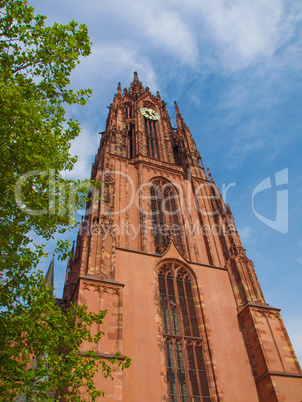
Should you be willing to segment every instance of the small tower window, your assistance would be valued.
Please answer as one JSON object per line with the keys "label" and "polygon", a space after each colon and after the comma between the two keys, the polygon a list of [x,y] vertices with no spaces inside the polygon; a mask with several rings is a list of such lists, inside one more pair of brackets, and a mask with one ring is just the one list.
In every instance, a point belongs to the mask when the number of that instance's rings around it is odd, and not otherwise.
{"label": "small tower window", "polygon": [[181,165],[181,157],[179,147],[180,146],[176,145],[174,146],[173,147],[173,151],[175,163],[178,165]]}
{"label": "small tower window", "polygon": [[128,156],[130,159],[134,157],[134,124],[132,123],[130,123],[128,127]]}
{"label": "small tower window", "polygon": [[125,107],[126,118],[132,118],[133,116],[133,112],[131,103],[127,103],[126,102]]}

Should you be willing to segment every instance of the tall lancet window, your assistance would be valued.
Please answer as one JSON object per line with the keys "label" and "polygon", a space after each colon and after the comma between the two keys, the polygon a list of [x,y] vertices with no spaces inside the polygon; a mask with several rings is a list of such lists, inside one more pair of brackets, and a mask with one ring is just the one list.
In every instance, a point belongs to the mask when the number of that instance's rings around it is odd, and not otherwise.
{"label": "tall lancet window", "polygon": [[157,126],[158,122],[147,118],[145,118],[145,126],[146,144],[147,156],[154,159],[160,159],[159,148],[158,128]]}
{"label": "tall lancet window", "polygon": [[161,311],[163,322],[163,332],[166,355],[167,379],[169,389],[168,394],[171,402],[210,401],[210,395],[203,353],[203,344],[198,325],[196,306],[196,296],[194,299],[193,288],[194,282],[187,270],[180,264],[173,262],[163,264],[160,268],[158,276],[160,297]]}
{"label": "tall lancet window", "polygon": [[176,189],[171,182],[169,182],[161,178],[153,180],[150,188],[151,208],[154,242],[156,254],[162,254],[166,249],[169,243],[170,237],[172,235],[180,252],[183,253],[184,249],[182,238],[183,227],[180,215],[179,195]]}

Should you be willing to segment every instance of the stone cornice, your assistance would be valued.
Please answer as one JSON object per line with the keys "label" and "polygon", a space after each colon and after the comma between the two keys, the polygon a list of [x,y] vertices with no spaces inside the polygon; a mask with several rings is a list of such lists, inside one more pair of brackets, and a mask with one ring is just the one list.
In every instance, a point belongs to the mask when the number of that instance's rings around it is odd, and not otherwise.
{"label": "stone cornice", "polygon": [[184,168],[169,163],[156,160],[140,155],[138,155],[138,156],[132,159],[130,163],[134,165],[136,165],[140,164],[154,168],[165,170],[169,170],[171,172],[175,174],[176,173],[182,175],[184,174],[183,169]]}
{"label": "stone cornice", "polygon": [[238,307],[238,315],[240,315],[245,311],[250,308],[262,309],[265,311],[273,310],[276,312],[278,312],[282,310],[280,309],[275,307],[269,306],[267,303],[266,305],[255,303],[248,303],[244,306]]}

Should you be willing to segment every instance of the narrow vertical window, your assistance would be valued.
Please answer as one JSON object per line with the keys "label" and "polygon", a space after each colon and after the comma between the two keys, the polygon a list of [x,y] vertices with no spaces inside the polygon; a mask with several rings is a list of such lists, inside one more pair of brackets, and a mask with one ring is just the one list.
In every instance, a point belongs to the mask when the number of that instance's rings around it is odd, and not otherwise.
{"label": "narrow vertical window", "polygon": [[160,154],[159,153],[159,142],[157,132],[157,121],[152,120],[145,118],[145,128],[146,142],[147,156],[154,159],[159,159]]}
{"label": "narrow vertical window", "polygon": [[130,123],[128,127],[128,156],[130,159],[134,157],[134,124],[132,123]]}
{"label": "narrow vertical window", "polygon": [[192,287],[192,281],[188,273],[185,268],[173,262],[161,265],[158,276],[160,297],[161,312],[163,321],[163,332],[166,354],[166,359],[167,379],[169,391],[168,394],[171,402],[210,401],[210,395],[202,348],[202,341],[198,326],[196,310]]}
{"label": "narrow vertical window", "polygon": [[174,145],[176,146],[173,146],[173,150],[174,160],[177,165],[181,165],[181,155],[179,150],[179,146],[178,145]]}

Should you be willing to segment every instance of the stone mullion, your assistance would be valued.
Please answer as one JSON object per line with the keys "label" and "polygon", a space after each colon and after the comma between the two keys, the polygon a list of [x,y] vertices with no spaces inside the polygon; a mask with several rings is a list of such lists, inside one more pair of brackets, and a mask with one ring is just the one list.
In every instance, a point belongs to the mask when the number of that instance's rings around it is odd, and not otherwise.
{"label": "stone mullion", "polygon": [[[148,235],[147,230],[147,225],[144,206],[144,199],[143,201],[139,194],[139,196],[139,206],[140,210],[139,212],[140,216],[141,234],[141,240],[142,250],[143,252],[147,252],[147,239]],[[139,164],[138,171],[138,181],[139,187],[141,190],[141,187],[144,183],[143,171],[143,167]],[[142,190],[139,191],[143,191],[143,196],[145,191],[144,185]]]}
{"label": "stone mullion", "polygon": [[[120,174],[118,178],[116,178],[116,182],[118,179],[118,198],[116,198],[116,202],[118,203],[118,210],[119,212],[117,216],[119,229],[120,227],[121,229],[122,222],[122,218],[121,211],[123,210],[122,205],[122,178]],[[119,234],[118,239],[118,244],[119,246],[121,241],[121,237]],[[121,161],[120,163],[120,168],[121,166]],[[127,237],[127,234],[126,235]]]}
{"label": "stone mullion", "polygon": [[268,316],[267,314],[264,314],[268,327],[270,331],[271,336],[276,350],[278,356],[282,367],[284,372],[286,372],[286,369],[284,365],[283,360],[281,355],[277,344],[276,339],[272,330],[271,325],[269,321]]}
{"label": "stone mullion", "polygon": [[180,394],[181,392],[179,380],[178,371],[178,363],[176,351],[176,340],[175,338],[173,339],[173,337],[171,341],[172,343],[173,362],[174,364],[175,380],[177,393],[177,400],[178,402],[182,402],[180,398]]}
{"label": "stone mullion", "polygon": [[[212,197],[211,196],[207,190],[207,187],[204,191],[205,191],[206,195],[204,199],[204,203],[206,207],[206,211],[210,211],[213,210],[212,212],[213,216],[212,221],[216,222],[215,215],[214,217],[215,212],[214,208],[211,208],[211,205],[212,206],[208,197]],[[219,253],[217,244],[216,239],[217,235],[216,237],[211,228],[211,238],[212,238],[216,253],[220,266],[224,266],[220,258],[220,253]],[[207,215],[210,226],[212,228],[211,223],[211,219]],[[202,185],[202,189],[203,191],[203,186]],[[207,207],[206,205],[207,203]]]}
{"label": "stone mullion", "polygon": [[[184,235],[185,237],[190,260],[193,261],[192,256],[195,254],[196,261],[199,261],[199,255],[195,234],[190,231],[187,233],[185,229],[185,220],[186,218],[190,226],[190,228],[193,228],[192,217],[190,213],[190,207],[188,204],[187,200],[189,200],[189,191],[192,195],[193,190],[191,185],[189,184],[190,188],[189,188],[187,193],[186,191],[186,187],[184,183],[184,179],[185,178],[181,177],[181,186],[183,195],[182,199],[184,204],[183,213],[183,221]],[[191,246],[193,242],[193,250],[191,250],[190,244]],[[191,201],[191,196],[190,199]]]}
{"label": "stone mullion", "polygon": [[[192,346],[193,351],[194,361],[196,373],[197,380],[198,384],[199,392],[201,399],[202,401],[203,399],[203,395],[201,383],[200,379],[199,372],[198,362],[196,354],[196,346],[194,343]],[[203,356],[203,349],[201,344],[201,350]],[[204,364],[205,366],[205,361]]]}
{"label": "stone mullion", "polygon": [[238,262],[238,264],[240,268],[238,271],[239,271],[239,275],[241,280],[245,285],[244,287],[247,301],[252,301],[253,299],[253,295],[251,289],[251,284],[249,276],[247,274],[245,265],[242,260],[241,257]]}
{"label": "stone mullion", "polygon": [[[200,222],[202,231],[203,231],[204,225],[204,220],[202,214],[202,209],[200,205],[199,201],[196,197],[195,199],[196,193],[196,189],[199,183],[194,181],[191,183],[194,200],[196,204],[198,217]],[[214,264],[213,257],[213,253],[211,245],[209,240],[209,236],[206,234],[204,234],[203,237],[205,244],[206,249],[209,260],[209,263],[213,265]]]}
{"label": "stone mullion", "polygon": [[257,286],[257,284],[255,282],[255,278],[252,271],[251,272],[250,266],[250,262],[248,261],[245,262],[246,266],[246,269],[248,273],[249,279],[250,277],[251,287],[252,287],[255,299],[257,299],[261,298],[258,291]]}
{"label": "stone mullion", "polygon": [[160,160],[166,162],[167,160],[167,158],[164,151],[165,151],[165,146],[164,148],[162,139],[164,139],[164,133],[162,127],[162,122],[160,118],[155,124],[156,136],[158,143],[159,147],[158,148],[160,156]]}
{"label": "stone mullion", "polygon": [[[246,304],[248,302],[247,293],[244,284],[245,282],[243,277],[242,279],[242,273],[239,264],[238,257],[236,260],[234,257],[233,262],[232,270],[235,278],[235,279],[237,287],[239,292],[239,296],[242,304]],[[241,288],[241,293],[240,291]]]}
{"label": "stone mullion", "polygon": [[232,286],[232,288],[235,300],[237,305],[243,304],[243,302],[242,298],[240,294],[240,290],[238,286],[238,282],[236,278],[236,273],[234,272],[234,268],[232,264],[233,260],[229,260],[226,264],[226,268],[228,269],[230,281]]}
{"label": "stone mullion", "polygon": [[175,274],[175,276],[173,276],[173,281],[174,289],[176,304],[178,319],[179,324],[180,328],[180,334],[183,362],[185,376],[186,382],[187,393],[189,398],[190,398],[192,394],[191,389],[190,381],[189,377],[188,364],[184,341],[186,336],[185,333],[182,314],[180,306],[179,294],[178,294],[176,271],[174,263],[173,262],[173,267]]}
{"label": "stone mullion", "polygon": [[[203,188],[203,186],[202,185],[200,192],[201,190],[202,200],[203,201],[202,203],[204,208],[200,208],[202,212],[204,209],[206,212],[205,214],[206,220],[209,226],[209,228],[211,232],[207,237],[209,241],[209,246],[211,242],[212,243],[213,243],[215,250],[215,254],[213,257],[213,252],[211,252],[211,256],[215,265],[217,265],[221,264],[217,248],[215,241],[215,239],[213,239],[213,235],[212,230],[211,221],[208,215],[208,212],[212,210],[211,209],[209,203],[206,203],[206,200],[208,199],[204,198],[209,196],[208,194],[204,195]],[[216,264],[217,258],[218,256],[218,264]],[[200,207],[200,203],[198,199],[198,203]],[[210,251],[212,247],[210,245]]]}
{"label": "stone mullion", "polygon": [[[182,311],[181,310],[180,305],[180,301],[178,292],[177,281],[177,275],[173,279],[174,288],[177,310],[177,311],[179,318],[178,322],[179,321],[181,328],[181,335],[180,339],[181,339],[182,352],[183,356],[184,370],[186,381],[187,393],[189,398],[192,397],[192,393],[191,384],[189,376],[189,367],[187,354],[185,346],[185,342],[186,336],[184,328]],[[192,334],[192,330],[190,321],[189,316],[189,312],[187,300],[187,295],[186,290],[184,284],[184,278],[183,276],[182,281],[182,282],[184,290],[185,298],[186,305],[191,336]],[[174,263],[173,266],[176,275],[176,270]]]}
{"label": "stone mullion", "polygon": [[[176,304],[177,314],[179,318],[178,320],[179,324],[181,337],[184,337],[185,335],[184,327],[183,322],[182,313],[180,307],[178,291],[176,279],[176,276],[173,276],[173,281],[175,298]],[[175,274],[176,275],[174,263],[173,266]]]}
{"label": "stone mullion", "polygon": [[[188,320],[189,324],[191,337],[193,337],[193,333],[191,320],[189,307],[188,302],[187,292],[184,281],[184,276],[182,280],[184,290],[186,306],[188,316]],[[195,306],[195,301],[194,303],[194,308]],[[191,285],[191,280],[190,283]],[[194,299],[193,300],[194,302]]]}
{"label": "stone mullion", "polygon": [[[128,161],[123,163],[125,163],[125,173],[127,177],[124,177],[125,183],[125,206],[128,206],[130,202],[129,197],[129,182],[128,178],[129,176]],[[129,208],[127,208],[125,212],[126,226],[127,227],[128,227],[130,220],[129,212]],[[129,234],[127,230],[126,233],[126,248],[129,249]],[[122,162],[120,162],[120,165],[122,165]]]}
{"label": "stone mullion", "polygon": [[256,322],[255,323],[254,313],[253,315],[254,310],[252,309],[250,309],[251,320],[252,320],[254,330],[257,336],[257,340],[260,347],[260,348],[264,363],[266,372],[264,373],[262,374],[267,374],[265,373],[270,371],[267,363],[268,361],[268,356],[266,355],[265,348],[262,341],[261,336],[259,332],[259,328]]}
{"label": "stone mullion", "polygon": [[[170,334],[173,335],[174,327],[172,316],[169,300],[168,288],[167,279],[167,274],[165,274],[165,284],[166,294],[167,304],[168,314],[170,325]],[[167,333],[166,335],[168,335]],[[165,329],[166,331],[166,328]]]}
{"label": "stone mullion", "polygon": [[260,299],[264,302],[265,302],[265,299],[257,276],[252,262],[250,260],[249,262],[250,268],[249,268],[251,272],[251,276],[254,278],[255,284],[255,289],[257,290],[257,294]]}
{"label": "stone mullion", "polygon": [[119,292],[118,311],[118,339],[119,347],[119,351],[123,356],[123,338],[122,334],[123,326],[123,310],[122,312],[123,307],[122,290],[121,288]]}
{"label": "stone mullion", "polygon": [[138,104],[136,108],[137,120],[137,142],[138,148],[137,146],[138,152],[138,154],[144,155],[145,157],[146,153],[146,138],[145,131],[144,118],[141,114],[140,111],[140,107]]}
{"label": "stone mullion", "polygon": [[162,117],[161,133],[164,143],[164,147],[166,155],[166,162],[170,163],[174,163],[174,159],[171,141],[170,136],[170,132],[169,130],[170,128],[167,122],[167,117],[165,116],[169,114],[163,109]]}

